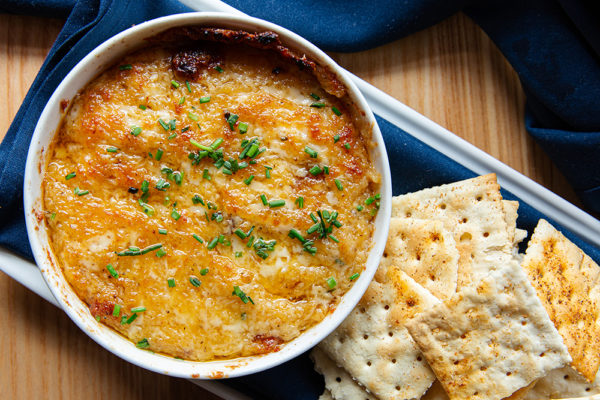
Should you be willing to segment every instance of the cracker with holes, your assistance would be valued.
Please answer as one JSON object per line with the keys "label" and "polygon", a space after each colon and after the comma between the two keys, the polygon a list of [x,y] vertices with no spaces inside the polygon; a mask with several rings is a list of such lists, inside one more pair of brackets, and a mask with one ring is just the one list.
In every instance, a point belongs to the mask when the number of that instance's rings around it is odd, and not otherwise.
{"label": "cracker with holes", "polygon": [[342,368],[337,366],[323,351],[318,348],[314,348],[310,355],[314,362],[315,366],[315,370],[323,375],[325,380],[325,391],[329,393],[332,399],[339,400],[355,399],[364,400],[378,400],[370,394],[356,382],[352,378],[347,371]]}
{"label": "cracker with holes", "polygon": [[441,221],[409,218],[399,218],[395,217],[391,219],[388,239],[381,264],[385,268],[400,268],[437,298],[443,300],[449,298],[456,292],[458,263],[459,255],[453,235],[445,229]]}
{"label": "cracker with holes", "polygon": [[442,221],[445,229],[453,233],[459,253],[458,288],[477,282],[497,266],[506,262],[512,257],[511,252],[513,244],[509,237],[509,231],[505,217],[504,206],[495,174],[490,174],[471,179],[427,189],[393,198],[392,216],[436,220]]}
{"label": "cracker with holes", "polygon": [[403,325],[416,314],[440,302],[399,268],[386,268],[382,266],[378,270],[373,281],[358,305],[340,327],[325,339],[319,346],[335,363],[344,367],[355,380],[381,400],[421,398],[436,378]]}
{"label": "cracker with holes", "polygon": [[593,383],[589,383],[585,378],[571,367],[567,366],[552,371],[547,375],[539,380],[532,389],[524,398],[526,400],[540,400],[555,399],[573,397],[582,397],[600,394],[600,372],[597,374]]}
{"label": "cracker with holes", "polygon": [[525,273],[515,260],[496,269],[474,286],[464,288],[452,298],[417,315],[405,325],[417,343],[451,400],[466,399],[502,399],[527,386],[550,371],[568,364],[572,360],[560,336],[528,281]]}
{"label": "cracker with holes", "polygon": [[589,381],[593,381],[598,371],[600,364],[600,267],[580,249],[544,220],[540,220],[529,243],[523,262],[523,267],[527,272],[530,280],[551,319],[561,335],[573,359],[572,366]]}

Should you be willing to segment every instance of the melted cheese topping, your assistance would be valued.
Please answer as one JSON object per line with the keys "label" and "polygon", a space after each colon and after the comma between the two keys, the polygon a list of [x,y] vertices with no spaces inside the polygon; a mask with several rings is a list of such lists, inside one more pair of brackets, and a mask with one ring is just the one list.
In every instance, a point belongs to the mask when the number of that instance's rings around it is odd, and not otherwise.
{"label": "melted cheese topping", "polygon": [[[171,68],[172,51],[164,47],[142,50],[121,61],[132,69],[113,66],[88,85],[73,101],[51,147],[43,184],[45,209],[52,247],[69,283],[98,319],[135,342],[146,339],[152,350],[194,361],[261,354],[273,351],[325,318],[353,284],[349,277],[363,270],[370,249],[376,201],[359,212],[356,206],[377,193],[380,178],[369,160],[370,134],[360,132],[348,108],[349,102],[326,94],[313,76],[265,51],[221,45],[219,54],[221,71],[206,67],[197,82],[171,84],[177,80]],[[223,159],[249,164],[229,175],[208,156],[193,164],[189,154],[198,152],[190,139],[206,146],[221,138]],[[334,239],[307,232],[319,210],[337,211],[341,227],[333,227]],[[247,233],[253,227],[253,240],[277,241],[264,260],[254,246],[234,233],[237,229]],[[245,142],[257,138],[263,152],[253,158],[238,159]],[[315,255],[306,252],[301,241],[287,236],[292,228],[314,241]],[[145,248],[158,243],[163,247],[140,255],[120,256],[118,252]],[[271,200],[285,200],[285,206],[272,208],[261,203],[260,194]],[[316,165],[329,167],[329,174],[313,175],[307,171]],[[239,115],[237,125],[231,130],[225,116]],[[317,93],[326,107],[310,107],[316,101],[310,94]],[[165,168],[182,173],[181,185]],[[133,307],[146,307],[129,323]],[[159,118],[168,124],[174,119],[175,130],[162,128]],[[307,145],[319,153],[315,159],[303,150]],[[236,286],[253,301],[233,294]],[[239,133],[239,122],[248,124],[247,134]],[[332,291],[327,282],[331,276],[338,282]],[[150,184],[145,198],[141,189],[145,180]],[[115,278],[106,267],[109,263],[119,275]],[[295,203],[298,197],[304,197],[303,209]],[[266,166],[272,167],[270,180],[266,177]],[[341,181],[344,190],[337,189],[334,179]],[[207,244],[220,237],[213,249]],[[197,194],[203,203],[192,201]],[[250,185],[243,182],[254,175]],[[337,116],[332,105],[343,113]],[[64,178],[75,171],[75,178]],[[209,95],[210,102],[199,101]]]}

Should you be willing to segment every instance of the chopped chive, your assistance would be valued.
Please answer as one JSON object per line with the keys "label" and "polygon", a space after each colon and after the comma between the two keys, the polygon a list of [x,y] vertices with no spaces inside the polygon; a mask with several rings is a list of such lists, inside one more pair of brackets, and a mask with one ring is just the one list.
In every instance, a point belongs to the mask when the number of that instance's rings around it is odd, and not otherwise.
{"label": "chopped chive", "polygon": [[239,228],[235,230],[234,233],[235,234],[242,239],[245,239],[247,237],[246,233],[241,230]]}
{"label": "chopped chive", "polygon": [[361,211],[365,208],[361,205],[359,205],[356,207],[357,211]]}
{"label": "chopped chive", "polygon": [[190,128],[189,124],[188,126],[185,127],[181,129],[181,133],[183,133],[187,132]]}
{"label": "chopped chive", "polygon": [[336,186],[339,191],[343,191],[343,186],[340,180],[338,179],[334,179],[335,184]]}
{"label": "chopped chive", "polygon": [[209,270],[209,268],[204,268],[200,270],[201,277],[202,276],[204,276],[208,274]]}
{"label": "chopped chive", "polygon": [[214,249],[218,243],[218,237],[215,237],[208,243],[207,248],[210,250]]}
{"label": "chopped chive", "polygon": [[177,133],[174,133],[170,135],[166,138],[169,140],[173,139],[173,138],[177,137]]}
{"label": "chopped chive", "polygon": [[295,204],[297,204],[298,208],[302,209],[304,206],[304,198],[301,196],[300,196],[295,200]]}
{"label": "chopped chive", "polygon": [[315,223],[314,225],[310,227],[307,231],[307,235],[308,233],[309,235],[315,232],[321,228],[322,227],[321,223]]}
{"label": "chopped chive", "polygon": [[201,243],[205,243],[204,242],[198,235],[194,233],[193,235],[192,233],[192,237],[196,240]]}
{"label": "chopped chive", "polygon": [[161,258],[168,254],[167,253],[164,249],[160,248],[162,249],[159,249],[156,253],[156,257]]}
{"label": "chopped chive", "polygon": [[141,250],[139,250],[139,252],[141,255],[146,254],[150,252],[161,248],[162,246],[162,244],[161,243],[157,243],[149,246]]}
{"label": "chopped chive", "polygon": [[170,130],[174,130],[176,129],[176,125],[177,123],[176,119],[171,119],[169,122],[169,126]]}
{"label": "chopped chive", "polygon": [[50,219],[53,220],[56,218],[56,212],[52,212],[50,216]]}
{"label": "chopped chive", "polygon": [[250,236],[246,245],[246,247],[251,248],[253,244],[254,240],[254,236]]}
{"label": "chopped chive", "polygon": [[272,200],[268,202],[269,207],[272,208],[280,207],[285,205],[285,200],[277,199],[279,200]]}
{"label": "chopped chive", "polygon": [[208,103],[211,99],[211,97],[209,96],[204,96],[199,99],[199,103],[201,104]]}
{"label": "chopped chive", "polygon": [[242,257],[243,256],[243,252],[239,251],[237,252],[235,252],[235,257],[238,258]]}
{"label": "chopped chive", "polygon": [[198,195],[194,195],[192,199],[193,204],[200,204],[205,205],[205,204],[202,198]]}
{"label": "chopped chive", "polygon": [[127,320],[126,318],[125,324],[130,324],[137,319],[138,315],[138,314],[133,313],[135,314],[131,315]]}
{"label": "chopped chive", "polygon": [[74,172],[72,172],[70,173],[65,176],[65,180],[69,180],[75,177],[76,175],[76,173]]}
{"label": "chopped chive", "polygon": [[323,170],[326,175],[329,175],[329,167],[327,166],[323,166]]}
{"label": "chopped chive", "polygon": [[240,134],[244,134],[247,133],[248,129],[248,124],[246,123],[240,122],[238,125],[239,132]]}
{"label": "chopped chive", "polygon": [[380,200],[381,196],[381,195],[382,194],[378,193],[373,197],[377,200]]}
{"label": "chopped chive", "polygon": [[159,117],[158,122],[165,131],[169,131],[169,126],[165,121],[160,118]]}
{"label": "chopped chive", "polygon": [[258,144],[254,143],[249,148],[248,152],[246,153],[247,157],[252,158],[258,154],[259,146]]}
{"label": "chopped chive", "polygon": [[149,186],[149,182],[146,180],[144,180],[141,185],[141,191],[144,193],[148,192]]}
{"label": "chopped chive", "polygon": [[101,317],[100,316],[96,316],[95,319],[98,323],[99,322],[101,321]]}
{"label": "chopped chive", "polygon": [[319,102],[315,102],[310,105],[310,107],[321,108],[325,107],[325,103]]}
{"label": "chopped chive", "polygon": [[307,145],[304,149],[304,153],[305,152],[312,158],[317,158],[318,155],[317,151],[314,150],[308,146]]}
{"label": "chopped chive", "polygon": [[312,219],[315,224],[316,222],[317,224],[318,220],[315,215],[311,212],[309,215],[311,219]]}
{"label": "chopped chive", "polygon": [[297,239],[304,243],[305,240],[301,233],[295,229],[292,228],[289,232],[288,235],[289,237]]}
{"label": "chopped chive", "polygon": [[188,112],[188,116],[191,120],[196,121],[200,120],[198,119],[200,118],[196,115],[190,112]]}
{"label": "chopped chive", "polygon": [[232,294],[233,295],[237,296],[241,299],[244,304],[246,304],[249,302],[252,304],[254,304],[253,300],[242,291],[239,286],[234,286],[234,288]]}
{"label": "chopped chive", "polygon": [[159,148],[156,152],[155,159],[158,161],[160,161],[164,152],[163,150]]}
{"label": "chopped chive", "polygon": [[118,278],[119,276],[119,275],[115,269],[111,264],[109,264],[105,267],[114,278]]}
{"label": "chopped chive", "polygon": [[217,66],[214,67],[214,69],[220,73],[222,73],[224,71],[221,67],[217,65]]}
{"label": "chopped chive", "polygon": [[185,84],[189,93],[193,92],[192,91],[189,81],[187,81],[186,79]]}
{"label": "chopped chive", "polygon": [[182,96],[179,100],[178,104],[181,105],[184,103],[186,98],[184,97],[186,96]]}
{"label": "chopped chive", "polygon": [[250,175],[247,179],[244,180],[244,182],[246,185],[250,185],[253,179],[254,179],[254,175]]}
{"label": "chopped chive", "polygon": [[261,202],[262,200],[263,205],[268,205],[268,202],[266,196],[263,194],[260,195]]}
{"label": "chopped chive", "polygon": [[126,70],[130,70],[132,69],[132,65],[130,64],[124,64],[126,65],[121,65],[119,66],[119,70],[123,71]]}
{"label": "chopped chive", "polygon": [[174,207],[170,215],[176,221],[181,218],[181,215]]}
{"label": "chopped chive", "polygon": [[135,137],[139,136],[142,132],[142,128],[136,126],[132,126],[131,131],[130,130],[131,135],[135,136]]}
{"label": "chopped chive", "polygon": [[138,108],[142,110],[146,110],[147,108],[147,106],[142,104],[141,104],[137,106],[139,107]]}
{"label": "chopped chive", "polygon": [[335,289],[336,285],[337,287],[337,282],[334,277],[331,277],[326,280],[328,287],[330,291]]}
{"label": "chopped chive", "polygon": [[332,110],[337,116],[341,116],[342,114],[340,110],[334,106],[333,105]]}
{"label": "chopped chive", "polygon": [[265,167],[265,175],[266,179],[271,179],[271,173],[272,167],[266,166]]}
{"label": "chopped chive", "polygon": [[222,171],[222,173],[228,175],[232,175],[232,171],[226,168],[223,168]]}
{"label": "chopped chive", "polygon": [[169,278],[167,279],[168,287],[172,287],[171,288],[176,286],[176,283],[174,278]]}
{"label": "chopped chive", "polygon": [[227,118],[227,122],[229,125],[231,130],[233,130],[235,125],[235,124],[239,118],[240,117],[236,114],[232,114]]}
{"label": "chopped chive", "polygon": [[171,80],[171,84],[175,89],[176,87],[176,89],[180,87],[180,85],[177,81],[173,80]]}
{"label": "chopped chive", "polygon": [[155,186],[156,189],[160,191],[165,191],[170,187],[170,183],[166,181],[162,178],[160,178],[157,182]]}
{"label": "chopped chive", "polygon": [[346,143],[345,142],[344,147],[349,150],[351,147],[349,143]]}
{"label": "chopped chive", "polygon": [[330,235],[327,236],[332,240],[337,243],[340,243],[339,239],[338,239],[334,236],[330,234]]}
{"label": "chopped chive", "polygon": [[150,345],[148,341],[149,340],[145,338],[136,343],[136,347],[142,349],[148,348]]}
{"label": "chopped chive", "polygon": [[373,203],[375,200],[375,198],[374,197],[370,197],[366,199],[364,203],[366,204],[364,205],[369,205]]}
{"label": "chopped chive", "polygon": [[348,278],[350,279],[348,280],[352,281],[356,279],[360,276],[360,273],[356,273],[354,274]]}
{"label": "chopped chive", "polygon": [[216,150],[224,141],[224,139],[222,138],[218,138],[212,143],[211,143],[210,147],[212,150]]}
{"label": "chopped chive", "polygon": [[146,311],[146,307],[142,306],[138,306],[131,309],[131,312],[136,313],[140,313]]}
{"label": "chopped chive", "polygon": [[118,148],[113,146],[111,146],[106,149],[107,152],[114,153],[118,152]]}
{"label": "chopped chive", "polygon": [[309,172],[314,176],[318,175],[324,171],[317,165],[316,165],[309,169]]}
{"label": "chopped chive", "polygon": [[159,228],[158,231],[159,234],[166,235],[168,233],[167,229],[161,228]]}
{"label": "chopped chive", "polygon": [[112,314],[114,317],[118,317],[120,313],[121,307],[119,304],[115,304],[113,310]]}
{"label": "chopped chive", "polygon": [[190,139],[189,142],[194,146],[202,150],[210,152],[214,150],[208,146],[203,145],[197,141],[193,139]]}
{"label": "chopped chive", "polygon": [[334,143],[337,143],[339,140],[340,139],[340,135],[337,135],[337,133],[334,137]]}
{"label": "chopped chive", "polygon": [[201,281],[196,277],[195,276],[191,276],[189,279],[190,282],[193,286],[198,287],[201,285]]}
{"label": "chopped chive", "polygon": [[79,187],[75,187],[74,192],[76,195],[80,196],[87,195],[89,192],[89,190],[80,190]]}
{"label": "chopped chive", "polygon": [[312,93],[309,95],[316,100],[317,100],[317,101],[321,99],[320,96],[316,95],[318,94]]}

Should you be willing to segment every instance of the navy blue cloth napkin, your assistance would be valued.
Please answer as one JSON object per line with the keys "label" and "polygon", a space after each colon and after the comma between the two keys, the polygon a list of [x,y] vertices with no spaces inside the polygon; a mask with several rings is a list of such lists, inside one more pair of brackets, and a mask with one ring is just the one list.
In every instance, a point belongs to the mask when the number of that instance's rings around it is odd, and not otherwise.
{"label": "navy blue cloth napkin", "polygon": [[[457,0],[408,0],[401,2],[352,0],[315,2],[311,0],[226,0],[230,4],[251,15],[261,17],[292,29],[327,50],[354,51],[379,45],[431,25],[462,9],[486,30],[518,72],[528,96],[526,124],[528,130],[562,170],[590,210],[600,212],[600,111],[597,100],[600,96],[600,35],[591,1],[514,0],[469,2]],[[22,203],[23,172],[30,139],[39,115],[54,89],[77,62],[104,40],[134,24],[157,17],[190,10],[173,0],[75,0],[4,0],[0,5],[0,11],[68,18],[0,147],[0,244],[28,258],[32,258],[25,230]],[[471,177],[475,174],[378,116],[390,160],[395,195]],[[228,384],[257,399],[316,399],[323,389],[323,379],[314,371],[308,356],[304,355],[276,368],[246,377],[226,380]],[[540,217],[552,220],[522,201],[517,224],[531,232]],[[600,263],[600,251],[559,225],[554,224],[596,261]],[[518,199],[510,193],[503,192],[505,199]]]}

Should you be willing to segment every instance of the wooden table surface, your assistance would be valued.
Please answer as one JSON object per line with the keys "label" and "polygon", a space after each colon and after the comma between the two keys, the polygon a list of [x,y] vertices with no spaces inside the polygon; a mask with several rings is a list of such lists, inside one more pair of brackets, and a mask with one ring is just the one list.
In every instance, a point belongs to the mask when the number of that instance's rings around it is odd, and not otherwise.
{"label": "wooden table surface", "polygon": [[[579,204],[565,180],[541,150],[526,133],[523,121],[524,95],[516,74],[487,36],[464,15],[459,14],[436,26],[396,42],[368,51],[350,54],[331,54],[342,66],[502,161],[572,202]],[[76,327],[66,315],[0,272],[0,364],[0,398],[7,399],[193,399],[218,399],[188,381],[159,375],[128,364],[97,345]],[[0,134],[4,136],[64,21],[20,16],[0,15]]]}

